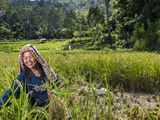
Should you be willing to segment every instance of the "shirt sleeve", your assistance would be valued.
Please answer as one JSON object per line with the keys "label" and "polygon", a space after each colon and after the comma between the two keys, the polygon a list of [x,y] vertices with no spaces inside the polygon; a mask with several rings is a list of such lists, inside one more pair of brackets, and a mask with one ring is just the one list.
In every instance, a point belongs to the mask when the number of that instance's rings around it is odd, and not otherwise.
{"label": "shirt sleeve", "polygon": [[4,104],[9,105],[9,99],[12,95],[13,93],[15,97],[18,98],[20,94],[20,85],[17,83],[21,83],[22,86],[23,84],[24,79],[25,79],[23,74],[22,73],[18,75],[14,81],[11,87],[5,92],[4,93],[1,97],[0,100],[0,110]]}

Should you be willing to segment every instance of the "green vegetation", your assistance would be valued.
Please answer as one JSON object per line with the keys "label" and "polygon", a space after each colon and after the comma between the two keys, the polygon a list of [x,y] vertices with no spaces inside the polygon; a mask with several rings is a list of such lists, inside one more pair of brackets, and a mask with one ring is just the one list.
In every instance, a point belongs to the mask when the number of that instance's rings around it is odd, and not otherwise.
{"label": "green vegetation", "polygon": [[[12,95],[11,106],[4,106],[0,112],[0,120],[50,120],[65,120],[69,117],[74,120],[124,120],[160,120],[160,55],[155,51],[159,51],[160,39],[160,0],[0,0],[0,87],[0,95],[10,87],[13,81],[19,72],[18,56],[20,48],[26,44],[31,43],[35,45],[47,61],[54,69],[61,81],[61,85],[53,90],[54,95],[49,105],[41,108],[37,107],[30,108],[25,91],[21,93],[20,97],[17,101]],[[40,38],[48,39],[43,43],[39,41]],[[153,51],[150,53],[145,51]]]}
{"label": "green vegetation", "polygon": [[[64,51],[63,49],[68,42],[69,41],[49,41],[45,43],[41,44],[34,41],[29,41],[36,46],[41,53],[47,60],[57,71],[59,75],[64,77],[68,80],[67,76],[70,76],[70,82],[83,82],[75,77],[80,77],[84,78],[84,80],[89,82],[89,78],[92,82],[97,83],[101,82],[103,83],[107,80],[103,77],[106,76],[109,81],[111,85],[115,86],[119,84],[122,84],[124,88],[134,90],[140,91],[151,92],[155,90],[160,91],[159,87],[158,87],[160,83],[159,79],[160,73],[160,56],[155,53],[139,52],[123,51],[125,52],[103,51],[87,51],[79,49],[80,50],[72,50]],[[8,64],[16,63],[16,58],[18,54],[20,48],[25,45],[28,41],[27,42],[23,41],[18,43],[16,42],[12,42],[0,43],[1,47],[1,53],[0,57],[3,57],[2,62],[4,61]],[[7,58],[11,57],[11,59]]]}
{"label": "green vegetation", "polygon": [[[19,43],[15,42],[12,42],[0,43],[0,45],[4,48],[0,50],[0,65],[1,63],[0,70],[0,92],[1,94],[10,87],[11,83],[18,74],[19,66],[17,60],[19,48],[21,48],[24,44],[29,43],[33,43],[38,49],[42,55],[53,68],[58,75],[61,81],[61,86],[53,91],[55,95],[51,105],[49,109],[47,109],[48,106],[41,108],[31,108],[29,107],[26,94],[22,93],[21,97],[17,100],[13,98],[10,106],[3,108],[0,112],[1,119],[11,119],[15,120],[28,119],[50,119],[55,113],[57,116],[69,116],[73,119],[89,120],[104,119],[119,119],[117,118],[126,119],[153,119],[158,120],[160,117],[159,112],[159,106],[160,98],[158,93],[160,92],[160,56],[155,53],[139,52],[135,52],[127,51],[129,52],[96,51],[76,50],[72,50],[64,51],[63,49],[68,41],[49,41],[45,43],[41,44],[34,41],[24,41]],[[145,108],[145,106],[130,104],[134,101],[127,102],[128,100],[127,96],[117,98],[117,86],[121,86],[118,89],[119,92],[122,88],[126,91],[142,92],[149,93],[157,93],[152,98],[156,100],[157,107],[151,108]],[[96,92],[101,88],[107,88],[104,94]],[[10,50],[9,52],[4,51],[6,48]],[[120,105],[121,100],[124,102]],[[147,101],[151,101],[149,97]]]}
{"label": "green vegetation", "polygon": [[[135,0],[124,0],[120,1],[114,0],[63,0],[37,0],[33,1],[29,0],[1,0],[0,5],[0,24],[0,39],[14,39],[18,40],[25,39],[37,39],[41,38],[54,39],[62,39],[80,37],[80,38],[87,37],[93,37],[93,44],[99,44],[99,46],[106,46],[113,49],[118,48],[132,48],[136,50],[140,50],[155,51],[159,50],[159,45],[160,31],[159,33],[160,25],[160,16],[159,12],[160,8],[160,0],[141,0],[143,1]],[[93,48],[97,46],[93,46]]]}

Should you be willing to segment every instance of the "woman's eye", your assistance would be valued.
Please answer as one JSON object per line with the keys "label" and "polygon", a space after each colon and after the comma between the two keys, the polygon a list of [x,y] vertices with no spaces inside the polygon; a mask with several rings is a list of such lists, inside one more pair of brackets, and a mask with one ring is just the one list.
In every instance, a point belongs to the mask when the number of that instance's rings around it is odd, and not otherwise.
{"label": "woman's eye", "polygon": [[32,56],[28,56],[30,57],[23,57],[23,60],[31,59],[35,58]]}

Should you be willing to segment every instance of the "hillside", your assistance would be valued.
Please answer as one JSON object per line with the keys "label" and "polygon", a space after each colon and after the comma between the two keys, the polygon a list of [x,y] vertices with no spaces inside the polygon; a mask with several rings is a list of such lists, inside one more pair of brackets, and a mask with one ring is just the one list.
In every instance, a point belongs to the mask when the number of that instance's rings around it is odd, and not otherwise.
{"label": "hillside", "polygon": [[38,4],[36,3],[41,4],[55,4],[60,3],[65,5],[66,7],[71,6],[75,8],[82,9],[80,8],[86,7],[84,8],[88,8],[98,5],[102,4],[105,2],[102,0],[9,0],[11,4],[12,3],[25,4]]}

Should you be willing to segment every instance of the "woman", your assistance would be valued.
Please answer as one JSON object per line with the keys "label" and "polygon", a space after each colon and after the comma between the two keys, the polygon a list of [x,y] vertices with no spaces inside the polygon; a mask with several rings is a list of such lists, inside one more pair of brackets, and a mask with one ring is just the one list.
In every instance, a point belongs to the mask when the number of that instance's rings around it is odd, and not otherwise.
{"label": "woman", "polygon": [[29,102],[31,106],[43,106],[47,104],[50,97],[51,97],[51,93],[48,91],[44,85],[47,81],[49,82],[54,81],[52,82],[56,84],[54,85],[59,85],[60,82],[59,81],[57,78],[56,74],[54,72],[48,65],[40,55],[36,48],[33,46],[29,44],[26,44],[20,51],[19,59],[20,61],[20,73],[17,77],[10,89],[9,89],[4,93],[0,99],[0,110],[4,104],[8,104],[8,101],[12,94],[17,98],[20,96],[20,87],[16,81],[17,80],[20,82],[24,89],[25,87],[26,89],[26,91],[29,95]]}

